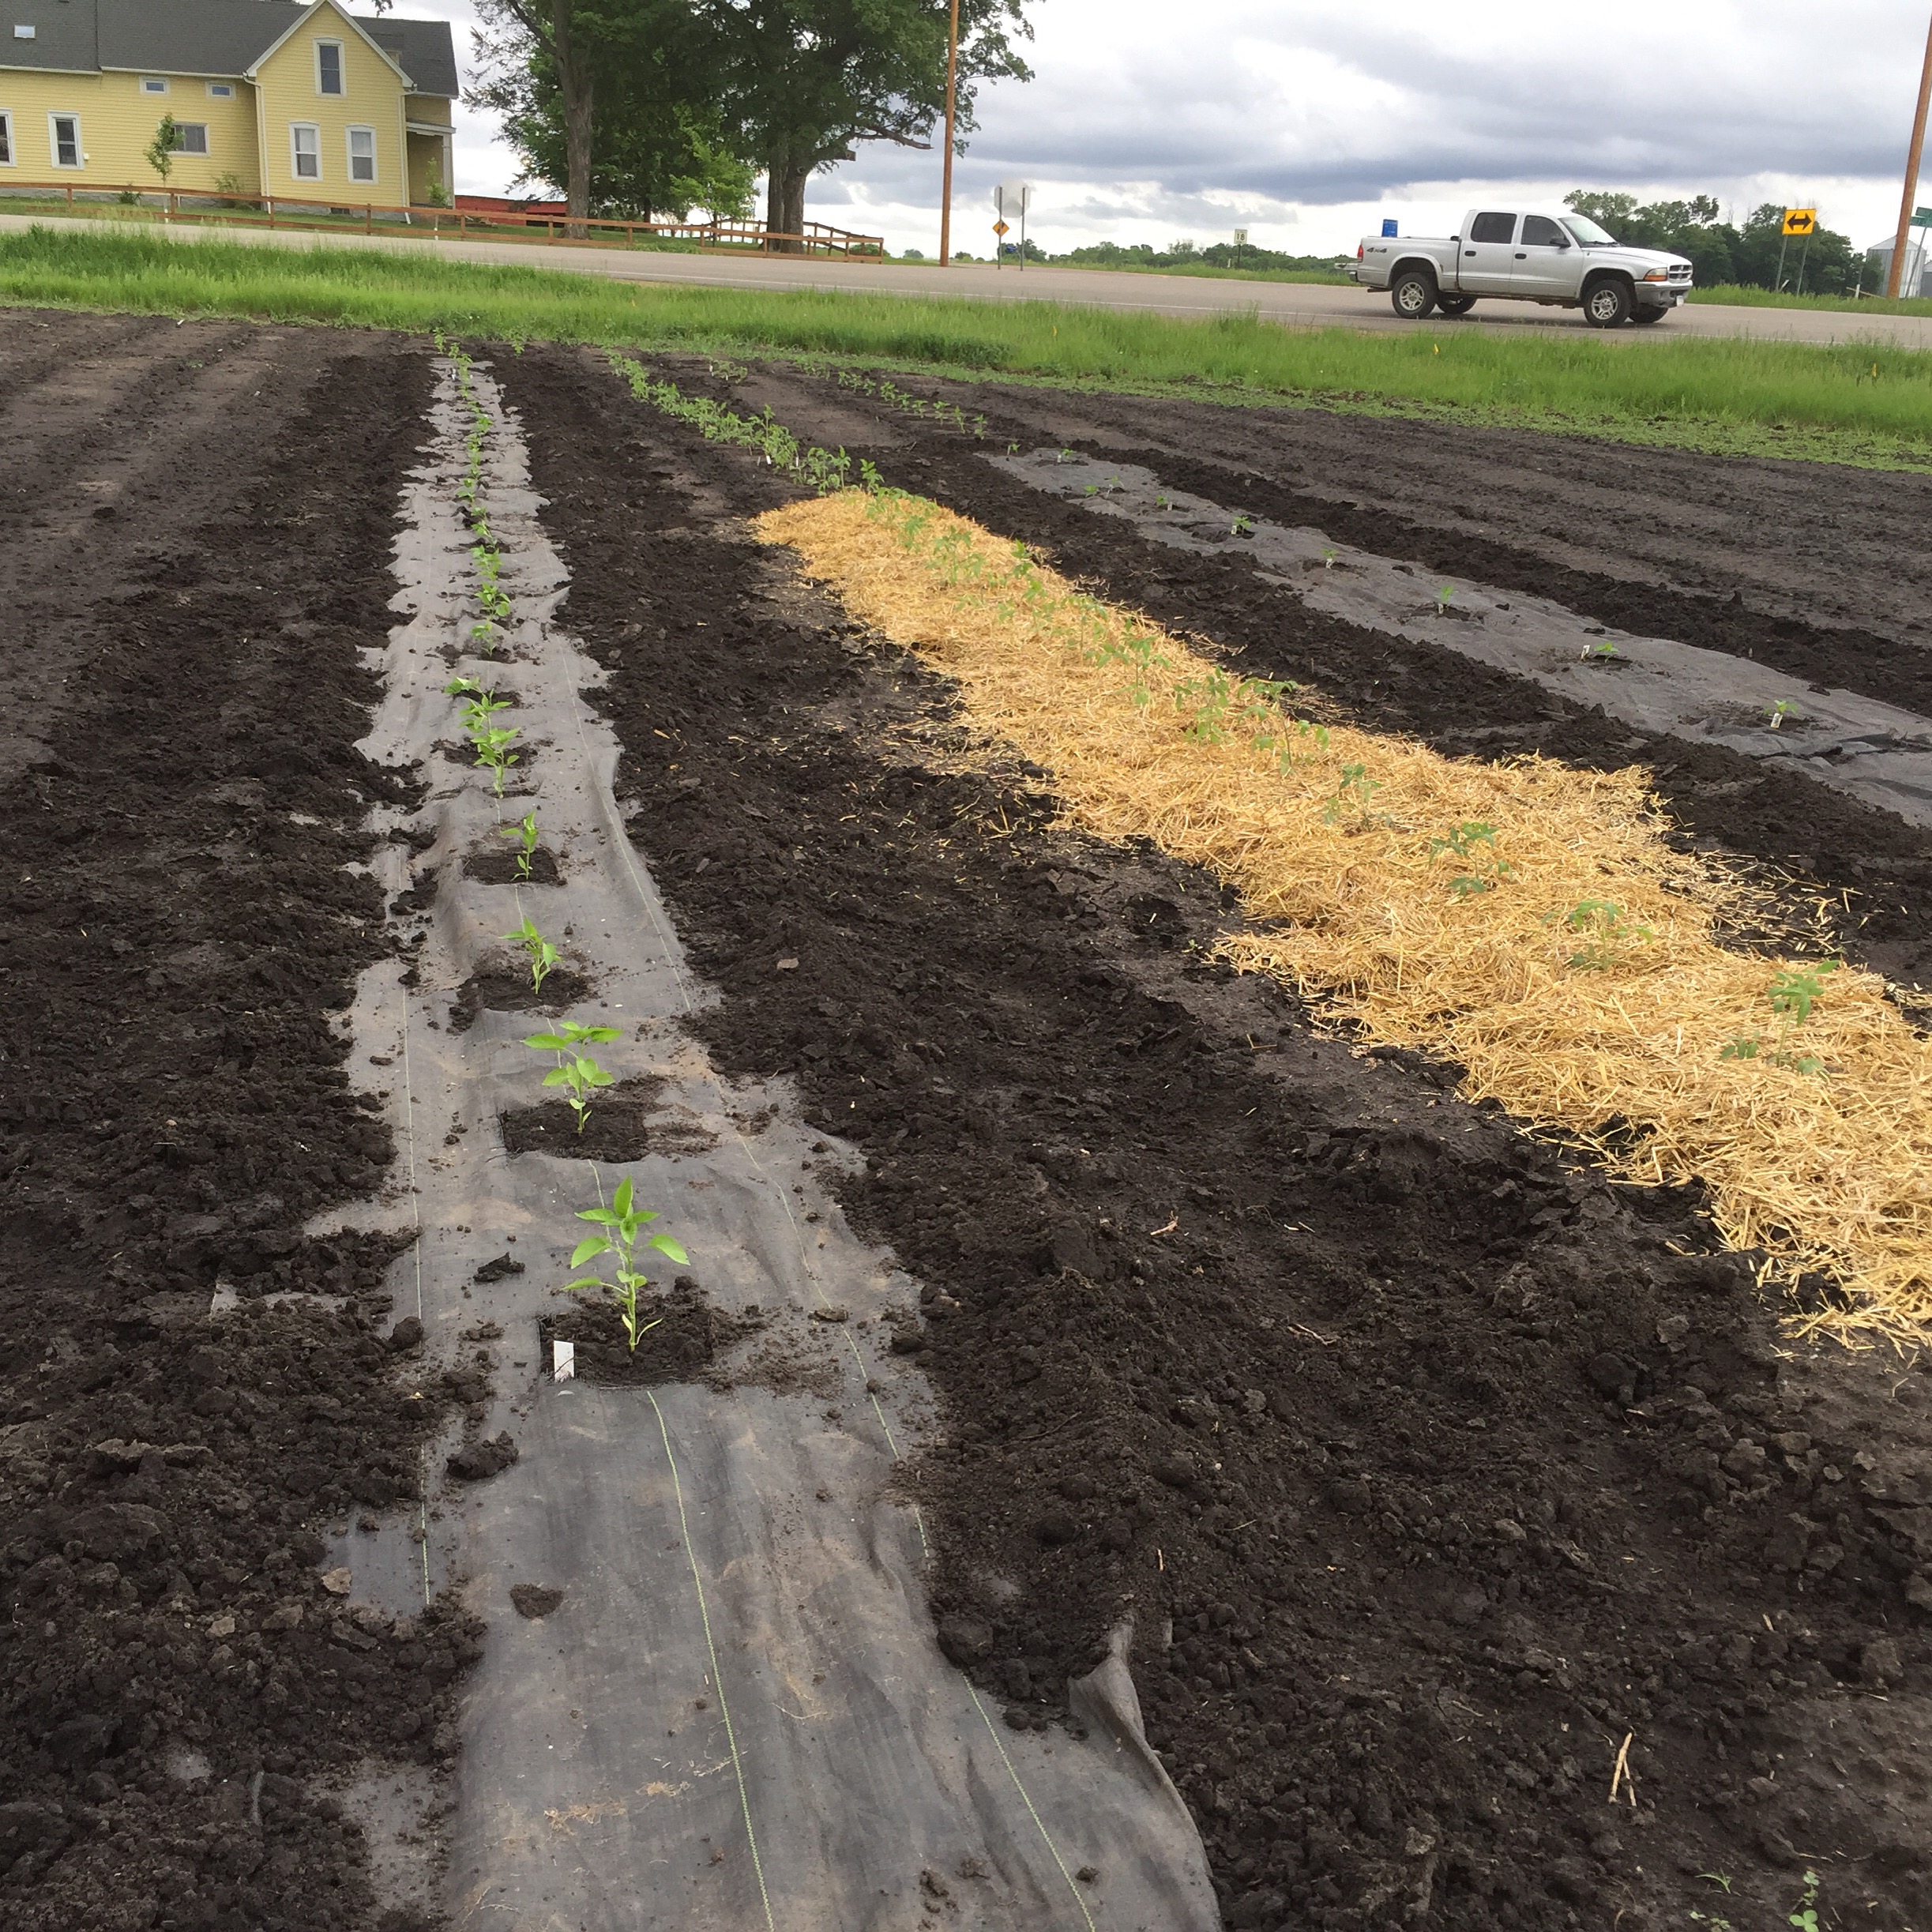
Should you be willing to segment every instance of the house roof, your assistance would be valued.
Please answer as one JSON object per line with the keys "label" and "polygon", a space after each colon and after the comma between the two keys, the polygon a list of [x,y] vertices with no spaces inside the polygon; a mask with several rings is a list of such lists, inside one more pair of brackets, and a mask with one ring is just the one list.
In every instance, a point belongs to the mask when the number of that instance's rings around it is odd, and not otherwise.
{"label": "house roof", "polygon": [[[299,22],[307,8],[295,0],[0,0],[0,66],[75,73],[114,70],[217,76],[242,76]],[[419,93],[455,99],[460,89],[449,23],[355,15],[355,24],[402,68]],[[16,38],[12,30],[21,24],[36,29],[31,39]]]}

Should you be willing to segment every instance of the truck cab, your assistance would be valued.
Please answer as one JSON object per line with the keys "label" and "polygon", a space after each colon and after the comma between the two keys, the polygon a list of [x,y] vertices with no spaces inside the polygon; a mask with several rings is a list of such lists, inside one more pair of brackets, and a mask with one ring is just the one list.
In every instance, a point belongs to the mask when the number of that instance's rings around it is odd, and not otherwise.
{"label": "truck cab", "polygon": [[1388,289],[1397,314],[1416,321],[1437,310],[1453,317],[1467,314],[1479,299],[1509,299],[1579,309],[1593,325],[1606,328],[1658,321],[1690,292],[1693,273],[1688,259],[1662,251],[1624,246],[1591,220],[1564,209],[1480,208],[1468,210],[1458,233],[1447,238],[1364,237],[1351,277],[1366,287]]}

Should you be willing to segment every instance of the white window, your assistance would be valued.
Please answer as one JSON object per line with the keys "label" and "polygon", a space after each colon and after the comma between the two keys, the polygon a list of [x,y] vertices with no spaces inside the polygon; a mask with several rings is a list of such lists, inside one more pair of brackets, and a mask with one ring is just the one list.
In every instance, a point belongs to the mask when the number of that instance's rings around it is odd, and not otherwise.
{"label": "white window", "polygon": [[145,95],[164,96],[169,92],[169,84],[167,79],[162,77],[145,77],[140,81],[141,90]]}
{"label": "white window", "polygon": [[188,155],[206,156],[209,151],[207,124],[177,122],[174,152]]}
{"label": "white window", "polygon": [[344,92],[342,43],[337,41],[319,40],[315,43],[317,68],[317,86],[318,93],[326,96],[341,96]]}
{"label": "white window", "polygon": [[291,125],[293,177],[303,180],[318,180],[321,179],[320,130],[315,124],[297,123]]}
{"label": "white window", "polygon": [[32,40],[36,38],[36,28],[31,24],[16,24],[13,28],[13,38],[21,40]]}
{"label": "white window", "polygon": [[373,183],[377,181],[376,140],[374,130],[366,127],[351,127],[347,131],[348,175],[351,182]]}
{"label": "white window", "polygon": [[54,166],[62,168],[78,169],[83,166],[80,119],[75,115],[55,113],[49,115],[50,146]]}
{"label": "white window", "polygon": [[211,81],[207,84],[207,93],[212,99],[233,99],[235,92],[232,84],[226,82]]}
{"label": "white window", "polygon": [[13,165],[15,162],[11,114],[0,111],[0,165]]}

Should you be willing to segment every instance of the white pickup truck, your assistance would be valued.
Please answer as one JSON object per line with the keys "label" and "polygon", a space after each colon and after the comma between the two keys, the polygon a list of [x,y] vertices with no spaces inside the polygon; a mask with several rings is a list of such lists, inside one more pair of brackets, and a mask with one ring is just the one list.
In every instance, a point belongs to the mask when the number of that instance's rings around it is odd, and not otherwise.
{"label": "white pickup truck", "polygon": [[1693,265],[1681,255],[1621,245],[1595,222],[1566,209],[1468,210],[1458,234],[1445,238],[1364,237],[1350,275],[1360,285],[1388,290],[1397,315],[1418,321],[1435,310],[1453,318],[1468,314],[1479,298],[1505,298],[1582,310],[1585,320],[1600,329],[1656,322],[1686,298],[1692,288]]}

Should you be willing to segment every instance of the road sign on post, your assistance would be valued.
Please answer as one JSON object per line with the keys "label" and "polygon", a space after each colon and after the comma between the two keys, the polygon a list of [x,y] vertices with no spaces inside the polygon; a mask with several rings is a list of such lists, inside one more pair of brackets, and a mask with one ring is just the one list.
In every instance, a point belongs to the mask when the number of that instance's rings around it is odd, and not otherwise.
{"label": "road sign on post", "polygon": [[[1021,237],[1019,246],[1021,267],[1024,269],[1026,260],[1025,221],[1032,194],[1032,186],[1022,180],[1014,179],[999,183],[994,192],[997,216],[995,234],[1002,238],[1009,231],[1009,216],[1017,218]],[[1003,240],[996,248],[996,263],[1003,259]]]}
{"label": "road sign on post", "polygon": [[1808,237],[1817,230],[1817,211],[1815,208],[1788,208],[1785,210],[1782,232],[1786,236]]}

